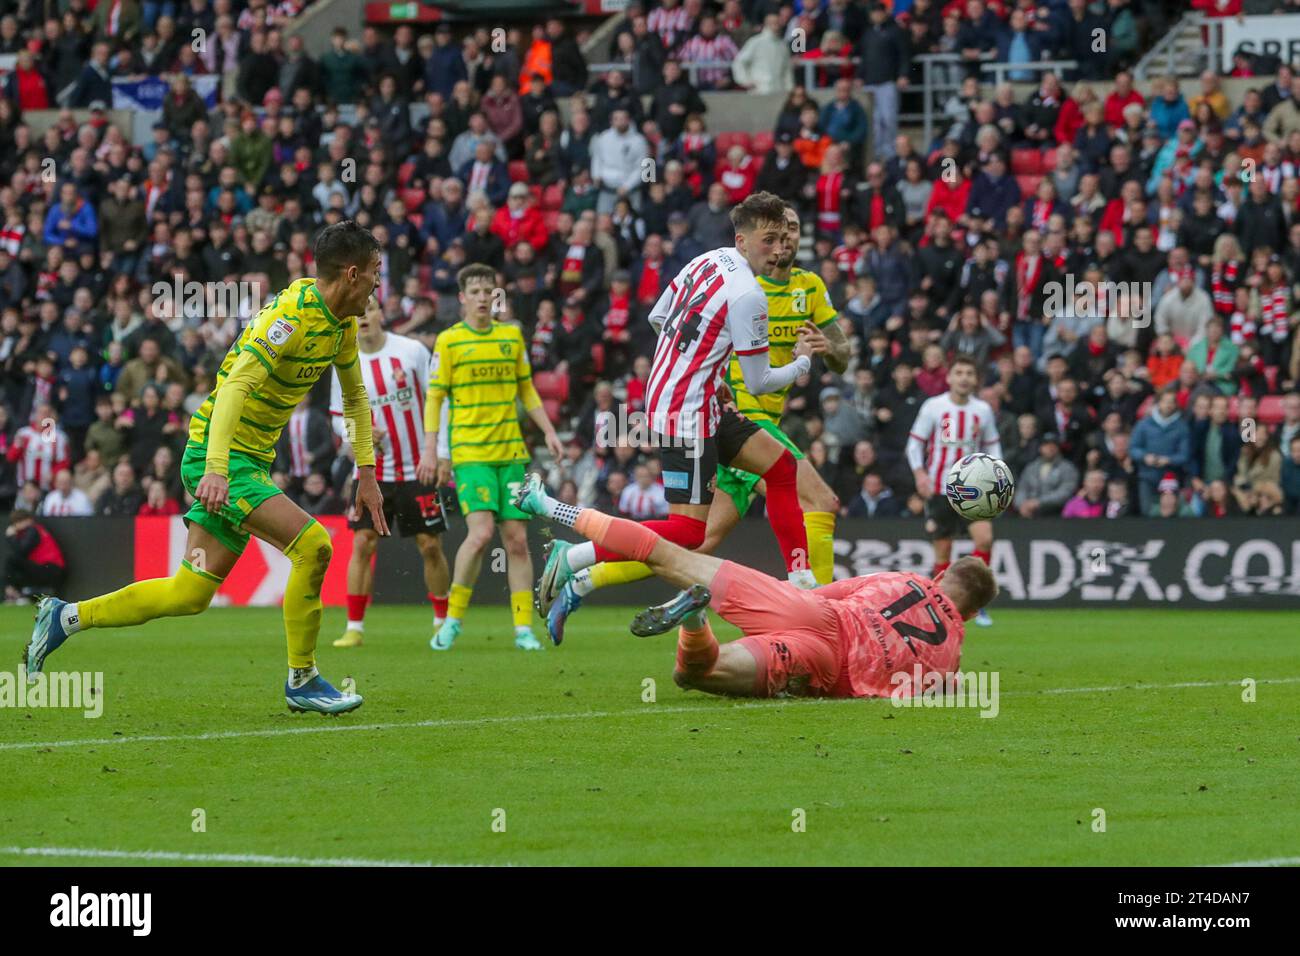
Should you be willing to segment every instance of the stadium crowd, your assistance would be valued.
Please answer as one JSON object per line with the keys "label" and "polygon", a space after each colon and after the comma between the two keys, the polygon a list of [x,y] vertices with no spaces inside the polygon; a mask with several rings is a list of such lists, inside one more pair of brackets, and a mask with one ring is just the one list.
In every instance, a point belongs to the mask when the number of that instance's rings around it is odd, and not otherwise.
{"label": "stadium crowd", "polygon": [[[593,72],[569,23],[556,19],[528,28],[414,31],[335,31],[328,50],[309,52],[282,28],[303,4],[262,0],[71,0],[46,21],[39,3],[4,4],[0,53],[16,55],[0,96],[0,506],[45,515],[173,515],[185,509],[177,467],[188,424],[241,325],[286,282],[312,271],[312,239],[323,225],[354,217],[384,245],[381,297],[389,328],[429,343],[457,320],[456,271],[470,261],[495,265],[505,289],[500,318],[522,324],[540,393],[569,443],[563,461],[537,460],[561,498],[645,518],[667,511],[654,461],[627,442],[605,441],[643,401],[654,337],[645,316],[673,274],[698,253],[732,242],[727,210],[757,188],[774,192],[798,207],[807,231],[799,263],[823,277],[855,355],[842,377],[818,365],[792,389],[784,426],[833,488],[846,516],[921,515],[903,449],[919,402],[944,390],[947,364],[957,352],[976,355],[1018,489],[1014,512],[1024,517],[1211,516],[1298,513],[1300,498],[1300,78],[1286,65],[1239,60],[1233,75],[1260,79],[1237,101],[1211,71],[1187,99],[1173,78],[1138,85],[1126,70],[1162,9],[1154,2],[897,2],[894,10],[852,0],[673,0],[630,4],[605,53],[614,68]],[[339,457],[323,381],[286,431],[275,476],[311,514],[342,513],[349,463]],[[946,127],[932,144],[898,133],[898,111],[916,91],[918,52],[958,52],[962,89],[941,107]],[[165,74],[171,87],[148,142],[136,143],[108,118],[113,78]],[[730,88],[785,96],[769,133],[733,134],[700,94]],[[987,54],[1007,62],[1074,57],[1078,75],[1025,72],[1032,84],[982,86],[974,65]],[[816,71],[831,95],[820,104],[798,83],[800,60],[834,58]],[[24,115],[59,106],[91,109],[83,123],[66,108],[39,134]],[[225,73],[226,93],[209,106],[190,79]],[[1099,27],[1111,41],[1104,56],[1080,46]]]}

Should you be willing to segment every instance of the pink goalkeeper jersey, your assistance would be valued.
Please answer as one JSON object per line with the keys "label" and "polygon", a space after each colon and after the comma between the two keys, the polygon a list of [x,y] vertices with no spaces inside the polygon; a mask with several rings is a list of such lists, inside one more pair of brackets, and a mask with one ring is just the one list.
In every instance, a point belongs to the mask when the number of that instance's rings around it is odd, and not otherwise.
{"label": "pink goalkeeper jersey", "polygon": [[910,680],[918,663],[923,675],[934,672],[947,676],[958,669],[965,624],[950,600],[931,579],[908,572],[883,572],[832,583],[813,592],[829,599],[840,620],[841,649],[845,666],[836,690],[853,697],[890,697],[898,686],[892,679],[895,673],[906,673]]}

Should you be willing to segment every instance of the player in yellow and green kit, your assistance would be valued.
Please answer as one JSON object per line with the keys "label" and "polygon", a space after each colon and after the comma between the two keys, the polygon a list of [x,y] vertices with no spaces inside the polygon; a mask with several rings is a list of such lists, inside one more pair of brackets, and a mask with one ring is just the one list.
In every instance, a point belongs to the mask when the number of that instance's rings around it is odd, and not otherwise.
{"label": "player in yellow and green kit", "polygon": [[[833,371],[841,374],[846,369],[851,346],[836,324],[837,312],[831,304],[824,283],[817,274],[794,266],[801,229],[797,211],[786,205],[786,243],[771,275],[756,276],[768,299],[770,356],[773,368],[790,363],[796,341],[802,337]],[[833,575],[834,526],[839,503],[831,489],[779,426],[789,388],[757,396],[746,390],[737,357],[732,354],[726,380],[733,393],[737,410],[790,450],[798,463],[797,485],[807,533],[809,565],[819,585],[830,583]],[[565,621],[580,605],[582,597],[599,588],[651,577],[650,568],[641,562],[607,562],[575,573],[558,591],[553,604],[540,609],[546,614],[548,633],[555,644],[562,640]],[[733,467],[721,466],[718,470],[716,495],[709,512],[705,540],[697,550],[711,554],[749,509],[762,477]]]}
{"label": "player in yellow and green kit", "polygon": [[135,626],[159,618],[196,614],[206,609],[253,534],[284,552],[291,564],[282,604],[290,670],[284,695],[290,710],[340,714],[362,705],[361,696],[336,690],[317,671],[314,658],[321,617],[321,586],[333,552],[329,533],[279,490],[268,475],[280,434],[295,407],[332,365],[338,372],[343,394],[343,410],[359,470],[358,506],[367,509],[381,535],[389,534],[374,471],[370,408],[358,362],[357,319],[377,283],[380,263],[379,245],[371,234],[353,221],[344,221],[322,230],[314,249],[317,277],[296,280],[258,313],[226,354],[212,392],[193,418],[181,465],[182,483],[196,500],[184,518],[188,528],[185,559],[172,577],[140,581],[112,593],[74,603],[46,597],[38,606],[36,624],[24,656],[29,679],[42,669],[45,658],[73,634],[87,629]]}
{"label": "player in yellow and green kit", "polygon": [[541,430],[552,456],[562,457],[563,449],[533,385],[525,341],[520,326],[493,321],[492,310],[496,289],[496,273],[490,266],[471,263],[458,272],[459,299],[463,308],[463,321],[437,336],[430,386],[425,406],[425,443],[416,477],[423,482],[447,477],[438,475],[438,433],[444,397],[449,400],[449,446],[457,493],[468,531],[456,554],[447,616],[429,644],[436,651],[450,650],[458,635],[498,520],[505,551],[516,647],[534,651],[542,648],[532,631],[532,564],[526,537],[528,515],[514,507],[513,496],[524,480],[529,454],[522,437],[516,405],[520,400],[528,416]]}

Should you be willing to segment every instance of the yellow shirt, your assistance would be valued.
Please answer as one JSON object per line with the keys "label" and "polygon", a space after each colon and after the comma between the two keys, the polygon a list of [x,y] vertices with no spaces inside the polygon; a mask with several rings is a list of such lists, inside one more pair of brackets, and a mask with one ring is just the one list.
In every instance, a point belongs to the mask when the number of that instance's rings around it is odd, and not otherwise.
{"label": "yellow shirt", "polygon": [[[332,315],[319,296],[314,279],[302,278],[292,283],[256,315],[229,350],[217,375],[214,389],[192,419],[189,440],[197,444],[207,444],[214,411],[222,397],[227,380],[241,355],[250,354],[265,371],[243,402],[228,448],[271,463],[275,457],[275,446],[295,407],[332,364],[343,372],[350,369],[357,372],[357,325],[354,317],[340,319]],[[227,449],[209,449],[210,465],[215,451],[222,465]]]}
{"label": "yellow shirt", "polygon": [[532,383],[526,346],[520,326],[494,321],[483,331],[475,330],[463,321],[438,335],[435,345],[432,378],[425,406],[425,431],[439,431],[439,414],[445,397],[449,399],[449,442],[452,464],[527,462],[530,457],[522,437],[515,400],[519,399],[529,411],[541,404]]}
{"label": "yellow shirt", "polygon": [[[782,282],[763,276],[756,277],[768,300],[769,353],[771,366],[776,369],[793,361],[793,350],[797,342],[797,330],[809,319],[822,329],[836,319],[837,313],[831,304],[823,280],[815,273],[797,267],[792,270],[789,280]],[[733,353],[728,366],[727,381],[735,395],[738,412],[754,421],[767,421],[778,425],[784,409],[789,387],[757,396],[747,391],[738,358]]]}

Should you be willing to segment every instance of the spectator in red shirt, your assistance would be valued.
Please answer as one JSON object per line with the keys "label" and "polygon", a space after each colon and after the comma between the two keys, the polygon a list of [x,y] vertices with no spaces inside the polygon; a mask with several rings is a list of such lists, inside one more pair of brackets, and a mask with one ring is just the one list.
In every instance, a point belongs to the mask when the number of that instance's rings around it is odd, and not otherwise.
{"label": "spectator in red shirt", "polygon": [[1104,108],[1104,120],[1114,131],[1125,128],[1124,108],[1133,103],[1145,107],[1145,100],[1141,94],[1133,88],[1131,72],[1122,69],[1116,76],[1113,90],[1106,98]]}
{"label": "spectator in red shirt", "polygon": [[507,249],[513,248],[519,241],[526,241],[535,249],[546,248],[549,238],[543,217],[532,202],[529,188],[525,183],[517,182],[510,187],[506,204],[496,211],[491,224],[491,231],[500,238]]}
{"label": "spectator in red shirt", "polygon": [[5,533],[8,551],[4,566],[5,599],[12,601],[30,597],[39,592],[54,593],[61,588],[66,572],[65,560],[57,543],[47,530],[35,520],[31,511],[17,507],[12,513]]}
{"label": "spectator in red shirt", "polygon": [[15,69],[7,80],[7,94],[10,99],[15,100],[23,113],[33,110],[42,110],[51,108],[47,83],[40,71],[36,69],[31,51],[24,49],[17,52]]}
{"label": "spectator in red shirt", "polygon": [[162,482],[154,481],[149,486],[146,503],[141,506],[138,512],[138,516],[171,516],[180,514],[180,508],[178,502],[173,498],[168,497],[165,486]]}
{"label": "spectator in red shirt", "polygon": [[730,148],[724,160],[716,169],[716,177],[726,190],[729,204],[740,204],[753,190],[758,171],[756,163],[741,144]]}

